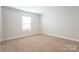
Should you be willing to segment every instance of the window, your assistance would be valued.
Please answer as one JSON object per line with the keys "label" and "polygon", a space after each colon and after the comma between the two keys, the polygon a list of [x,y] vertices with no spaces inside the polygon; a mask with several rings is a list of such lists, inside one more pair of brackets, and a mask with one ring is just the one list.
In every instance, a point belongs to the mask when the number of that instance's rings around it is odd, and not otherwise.
{"label": "window", "polygon": [[31,17],[27,16],[23,16],[22,19],[22,29],[25,30],[31,30]]}

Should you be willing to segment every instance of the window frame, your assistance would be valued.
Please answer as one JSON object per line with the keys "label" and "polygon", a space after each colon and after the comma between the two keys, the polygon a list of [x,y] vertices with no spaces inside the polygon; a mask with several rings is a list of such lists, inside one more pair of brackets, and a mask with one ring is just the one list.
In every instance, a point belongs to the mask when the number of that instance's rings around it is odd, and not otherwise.
{"label": "window frame", "polygon": [[[22,16],[22,29],[23,31],[30,30],[32,29],[32,17],[31,16]],[[29,25],[30,27],[26,27],[24,28],[24,21],[23,21],[23,18],[30,18],[30,25]],[[26,24],[25,26],[27,26]],[[25,20],[26,21],[26,20]],[[26,22],[27,23],[27,22]]]}

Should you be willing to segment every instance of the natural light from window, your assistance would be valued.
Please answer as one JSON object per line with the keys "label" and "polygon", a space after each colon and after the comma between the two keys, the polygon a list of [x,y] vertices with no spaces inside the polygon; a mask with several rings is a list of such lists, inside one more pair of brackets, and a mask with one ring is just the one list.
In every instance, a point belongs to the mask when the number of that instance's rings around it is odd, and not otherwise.
{"label": "natural light from window", "polygon": [[31,30],[31,17],[27,16],[23,16],[22,19],[22,29],[25,30]]}

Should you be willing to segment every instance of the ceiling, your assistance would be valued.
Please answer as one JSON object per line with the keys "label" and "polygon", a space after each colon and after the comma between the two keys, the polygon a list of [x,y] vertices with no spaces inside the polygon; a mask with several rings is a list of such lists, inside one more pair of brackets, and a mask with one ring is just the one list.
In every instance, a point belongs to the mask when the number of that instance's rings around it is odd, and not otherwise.
{"label": "ceiling", "polygon": [[61,6],[60,7],[54,6],[7,6],[9,7],[19,9],[25,11],[34,13],[39,14],[43,14],[49,12],[51,13],[54,9],[54,11],[57,10],[61,10],[64,9],[62,10],[67,9],[79,11],[79,7],[74,7],[70,6],[72,7],[69,7],[65,6],[67,7]]}
{"label": "ceiling", "polygon": [[45,11],[50,7],[44,6],[9,6],[9,7],[18,9],[23,10],[29,12],[40,14],[44,13],[44,11]]}

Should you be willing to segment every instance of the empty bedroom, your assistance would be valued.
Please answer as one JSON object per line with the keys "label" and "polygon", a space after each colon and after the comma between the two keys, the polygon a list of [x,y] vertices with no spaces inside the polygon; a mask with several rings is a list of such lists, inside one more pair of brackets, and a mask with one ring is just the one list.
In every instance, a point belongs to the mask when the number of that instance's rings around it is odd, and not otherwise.
{"label": "empty bedroom", "polygon": [[79,6],[0,6],[0,52],[79,52]]}

